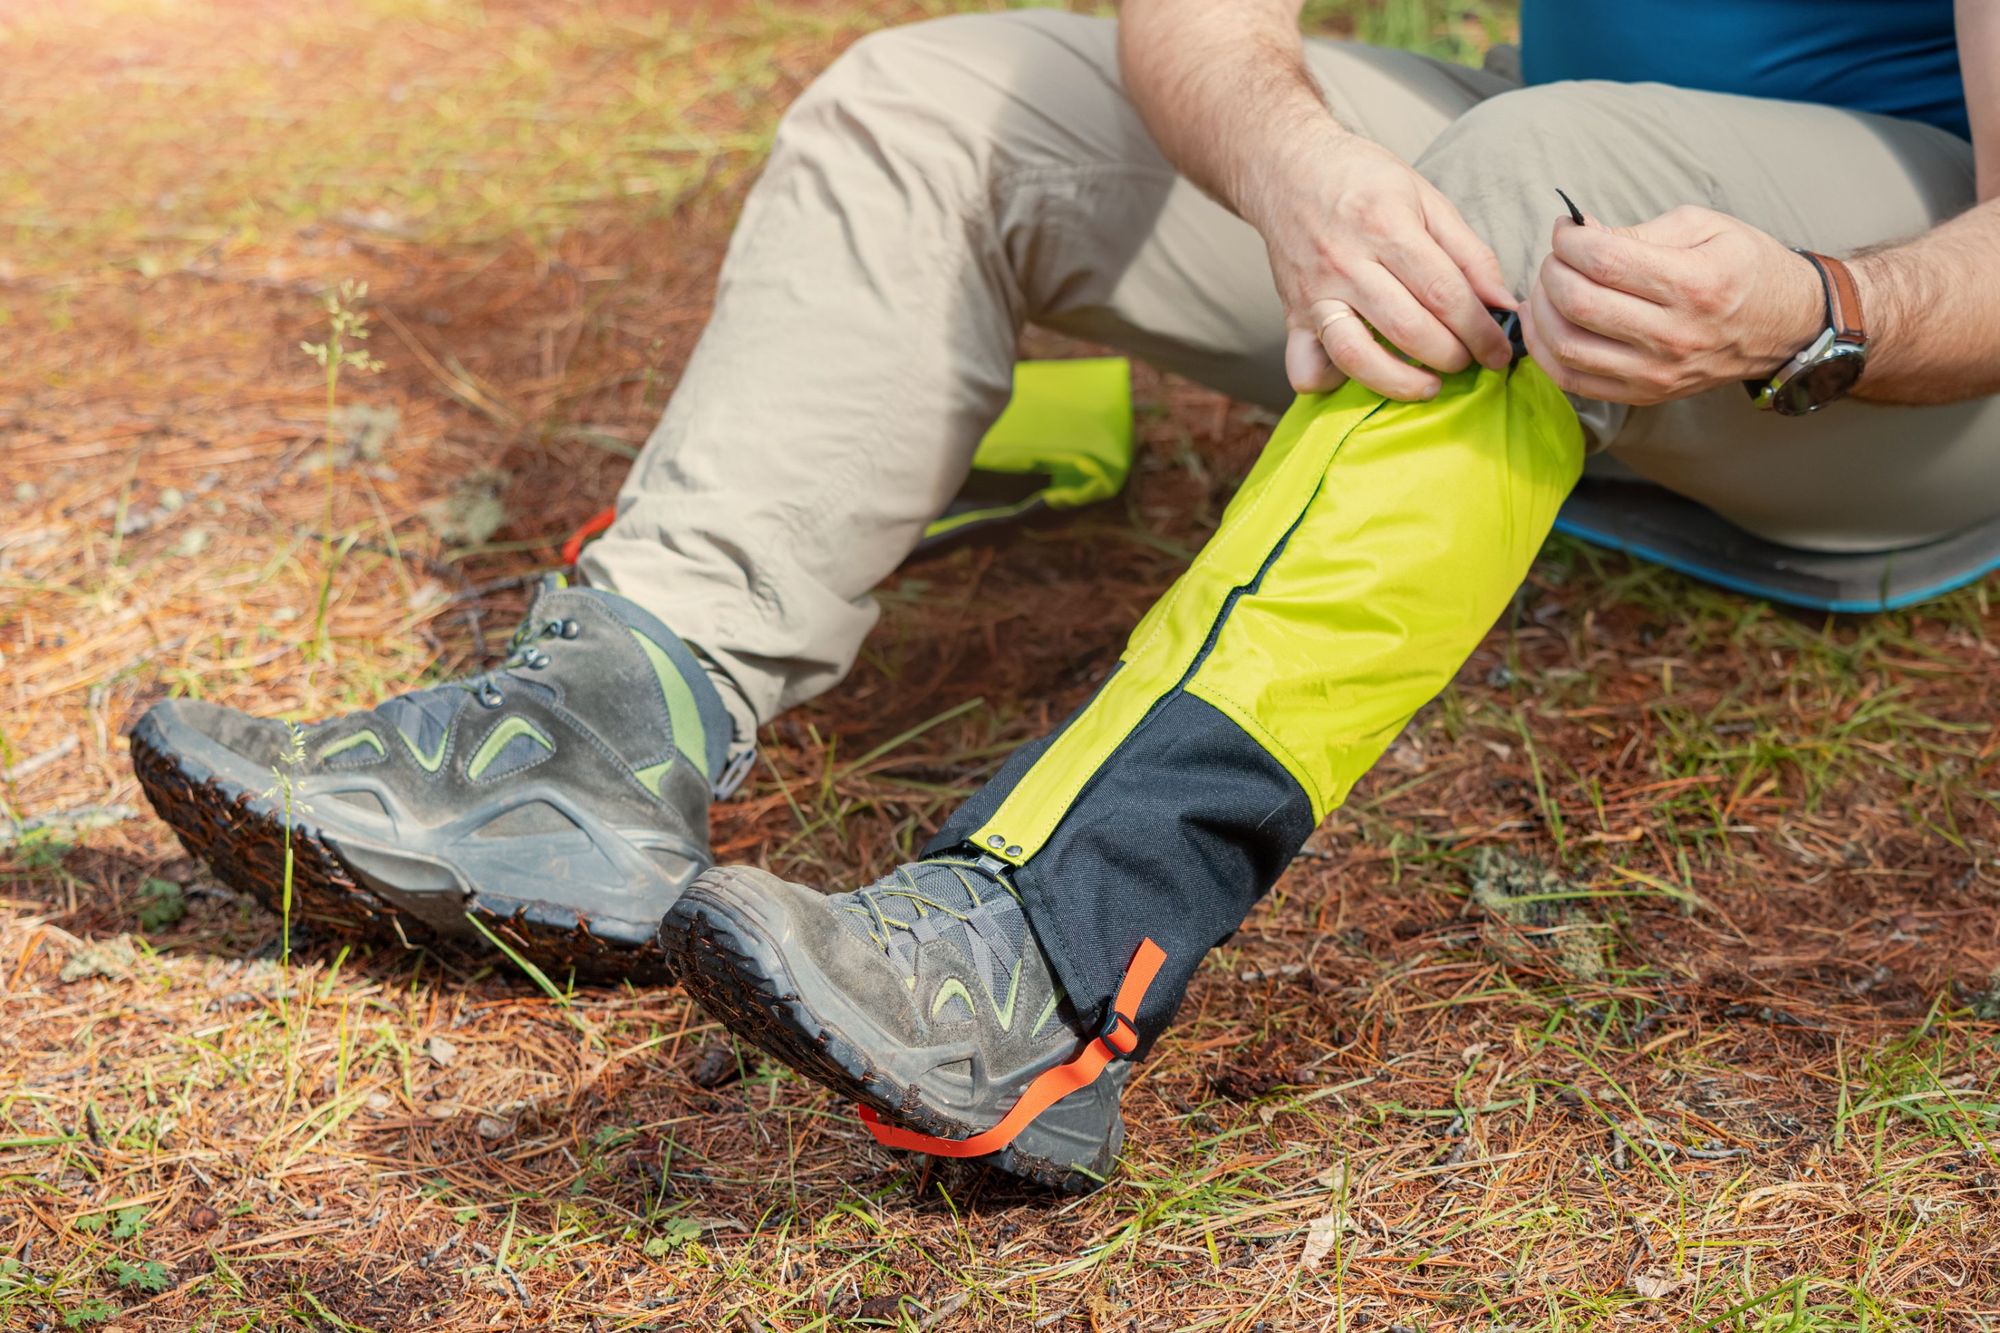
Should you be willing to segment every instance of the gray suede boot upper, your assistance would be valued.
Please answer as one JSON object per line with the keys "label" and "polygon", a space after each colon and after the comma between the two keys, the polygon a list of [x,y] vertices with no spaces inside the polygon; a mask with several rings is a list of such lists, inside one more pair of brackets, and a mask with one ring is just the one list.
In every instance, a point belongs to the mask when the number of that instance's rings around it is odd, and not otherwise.
{"label": "gray suede boot upper", "polygon": [[[1090,1040],[1053,974],[1000,862],[945,854],[904,866],[864,889],[828,895],[750,867],[720,867],[701,876],[669,913],[660,933],[687,990],[735,1033],[870,1109],[883,1122],[935,1140],[972,1140],[999,1125],[1041,1075],[1079,1056]],[[1118,1101],[1132,1066],[1121,1058],[1032,1118],[1011,1141],[973,1150],[1001,1170],[1068,1191],[1094,1189],[1109,1174],[1124,1139]]]}
{"label": "gray suede boot upper", "polygon": [[295,868],[294,896],[307,916],[409,938],[423,933],[472,939],[494,932],[533,958],[548,935],[576,936],[556,951],[559,964],[597,947],[647,949],[659,918],[684,886],[710,862],[706,815],[712,788],[725,777],[732,732],[719,695],[691,651],[658,620],[623,597],[549,580],[537,597],[503,665],[489,672],[398,696],[370,710],[299,728],[196,701],[169,701],[152,709],[133,732],[135,761],[159,812],[223,877],[272,901],[281,890],[268,847],[282,836],[288,787],[294,842],[308,842]]}

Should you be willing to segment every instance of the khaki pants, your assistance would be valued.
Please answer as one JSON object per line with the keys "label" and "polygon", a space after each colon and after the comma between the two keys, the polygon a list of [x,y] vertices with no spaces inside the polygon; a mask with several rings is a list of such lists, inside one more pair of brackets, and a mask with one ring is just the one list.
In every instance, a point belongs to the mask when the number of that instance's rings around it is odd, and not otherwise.
{"label": "khaki pants", "polygon": [[[616,524],[583,558],[584,577],[641,602],[720,665],[759,722],[829,687],[848,670],[877,613],[869,595],[959,490],[979,438],[1006,403],[1018,332],[1029,323],[1103,342],[1245,400],[1284,407],[1283,323],[1259,236],[1173,172],[1120,90],[1112,21],[1030,11],[937,20],[875,34],[854,45],[790,109],[727,253],[713,316],[658,427],[622,490]],[[1582,82],[1522,88],[1503,76],[1353,44],[1312,41],[1308,60],[1338,117],[1414,163],[1495,249],[1514,290],[1525,291],[1544,253],[1563,187],[1607,223],[1630,224],[1688,202],[1728,211],[1793,244],[1838,253],[1915,234],[1974,202],[1971,146],[1929,126],[1840,110],[1647,85]],[[1918,410],[1844,403],[1807,420],[1761,414],[1735,387],[1653,409],[1591,412],[1613,460],[1773,540],[1828,550],[1885,548],[1940,536],[2000,513],[2000,413],[1991,400]]]}

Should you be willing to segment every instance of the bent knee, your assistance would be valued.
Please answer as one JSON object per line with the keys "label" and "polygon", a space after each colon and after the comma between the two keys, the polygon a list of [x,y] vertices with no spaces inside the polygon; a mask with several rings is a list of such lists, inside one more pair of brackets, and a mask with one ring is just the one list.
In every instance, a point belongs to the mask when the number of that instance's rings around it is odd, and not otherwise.
{"label": "bent knee", "polygon": [[1417,169],[1455,203],[1470,225],[1496,250],[1510,286],[1524,291],[1564,208],[1555,191],[1559,186],[1593,215],[1613,225],[1631,225],[1681,203],[1714,204],[1714,186],[1697,142],[1703,137],[1672,113],[1678,91],[1657,85],[1585,80],[1544,84],[1502,92],[1477,104],[1448,126],[1416,162]]}
{"label": "bent knee", "polygon": [[860,129],[878,140],[914,137],[927,142],[939,127],[972,127],[994,120],[997,105],[1021,97],[1028,78],[1045,62],[1048,36],[1059,33],[1067,41],[1076,26],[1103,22],[1046,10],[948,16],[874,31],[851,44],[796,100],[778,128],[781,141],[811,126],[850,134]]}

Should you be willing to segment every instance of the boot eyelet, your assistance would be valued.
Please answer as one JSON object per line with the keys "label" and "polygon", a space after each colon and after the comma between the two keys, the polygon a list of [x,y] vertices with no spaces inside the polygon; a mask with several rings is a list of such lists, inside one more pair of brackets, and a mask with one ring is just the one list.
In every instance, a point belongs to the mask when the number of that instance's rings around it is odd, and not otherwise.
{"label": "boot eyelet", "polygon": [[558,630],[560,637],[566,640],[573,640],[579,637],[581,628],[580,623],[573,619],[566,619],[561,621]]}

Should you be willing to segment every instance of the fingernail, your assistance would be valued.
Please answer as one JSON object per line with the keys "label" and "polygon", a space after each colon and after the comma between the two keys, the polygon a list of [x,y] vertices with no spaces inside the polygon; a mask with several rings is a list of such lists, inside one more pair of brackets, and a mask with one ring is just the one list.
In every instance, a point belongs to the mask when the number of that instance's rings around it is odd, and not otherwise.
{"label": "fingernail", "polygon": [[1574,223],[1579,226],[1585,225],[1586,221],[1584,214],[1566,193],[1560,187],[1556,187],[1556,191],[1568,210],[1570,216]]}

